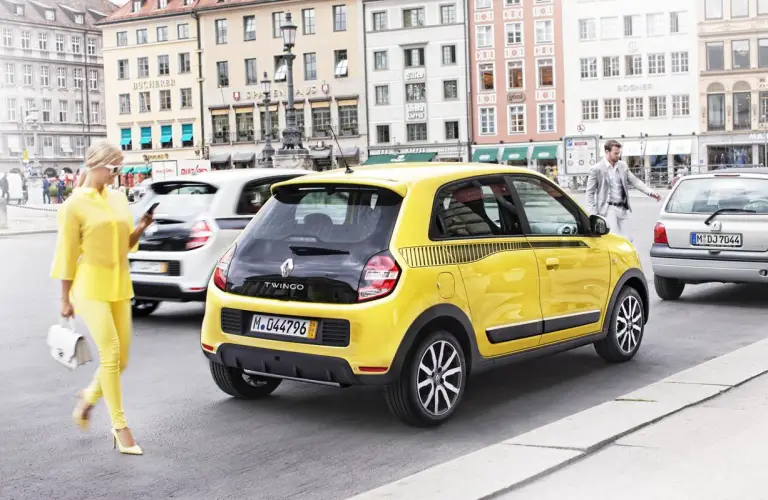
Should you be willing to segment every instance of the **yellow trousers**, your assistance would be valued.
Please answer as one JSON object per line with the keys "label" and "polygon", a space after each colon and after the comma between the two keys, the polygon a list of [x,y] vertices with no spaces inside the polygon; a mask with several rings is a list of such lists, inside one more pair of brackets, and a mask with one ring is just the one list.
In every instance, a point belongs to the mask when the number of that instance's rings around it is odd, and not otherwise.
{"label": "yellow trousers", "polygon": [[85,392],[85,401],[94,406],[103,395],[110,415],[113,428],[117,430],[127,427],[123,409],[120,377],[127,364],[131,339],[131,300],[125,300],[110,302],[85,299],[75,297],[76,311],[84,320],[92,337],[97,345],[100,361],[100,365],[95,374],[92,382]]}

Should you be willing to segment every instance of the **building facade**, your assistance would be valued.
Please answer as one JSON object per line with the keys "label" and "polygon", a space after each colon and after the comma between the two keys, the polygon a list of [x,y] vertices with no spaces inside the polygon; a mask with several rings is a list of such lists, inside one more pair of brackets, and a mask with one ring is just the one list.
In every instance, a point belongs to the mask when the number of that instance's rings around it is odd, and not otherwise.
{"label": "building facade", "polygon": [[104,68],[108,83],[108,97],[106,108],[108,118],[107,135],[112,142],[119,144],[125,153],[126,170],[148,173],[149,169],[171,175],[205,157],[200,100],[200,69],[197,20],[193,14],[194,2],[187,0],[135,0],[124,5],[109,18],[100,23],[104,36]]}
{"label": "building facade", "polygon": [[703,0],[699,15],[700,104],[701,108],[699,150],[700,163],[709,169],[729,165],[741,165],[768,164],[767,132],[768,128],[768,0]]}
{"label": "building facade", "polygon": [[565,3],[563,9],[563,38],[568,41],[564,47],[566,126],[566,136],[581,135],[599,137],[598,160],[603,154],[602,144],[609,139],[616,139],[623,144],[622,155],[629,166],[651,178],[664,182],[677,165],[689,166],[698,160],[694,150],[698,128],[699,103],[696,94],[698,70],[696,23],[696,4],[690,0],[581,0]]}
{"label": "building facade", "polygon": [[269,132],[266,126],[267,110],[261,85],[264,75],[272,82],[269,108],[273,148],[281,147],[281,132],[285,127],[287,96],[287,69],[280,27],[290,12],[297,31],[293,65],[294,97],[298,127],[303,134],[303,147],[308,150],[318,170],[340,165],[342,157],[346,164],[358,164],[365,159],[367,143],[362,15],[362,10],[357,1],[273,2],[265,3],[245,0],[200,0],[197,6],[202,32],[204,107],[207,133],[205,139],[210,145],[211,161],[215,166],[241,168],[255,165],[262,156],[264,140]]}
{"label": "building facade", "polygon": [[104,76],[101,32],[94,24],[112,13],[116,7],[107,0],[68,0],[63,3],[31,0],[0,0],[0,32],[2,36],[0,61],[0,172],[29,167],[38,173],[59,174],[66,171],[75,172],[82,164],[87,147],[94,141],[106,136],[105,107],[108,102]]}
{"label": "building facade", "polygon": [[560,145],[565,123],[562,27],[562,0],[471,0],[469,37],[471,61],[470,74],[472,84],[473,160],[478,161],[493,162],[536,168],[542,172],[554,170],[562,156]]}
{"label": "building facade", "polygon": [[428,154],[441,161],[467,161],[469,157],[468,65],[467,60],[465,5],[462,0],[415,3],[410,0],[368,0],[363,3],[365,18],[365,33],[367,88],[369,154],[376,157],[368,162],[405,161],[407,154],[420,154],[419,159],[426,159]]}

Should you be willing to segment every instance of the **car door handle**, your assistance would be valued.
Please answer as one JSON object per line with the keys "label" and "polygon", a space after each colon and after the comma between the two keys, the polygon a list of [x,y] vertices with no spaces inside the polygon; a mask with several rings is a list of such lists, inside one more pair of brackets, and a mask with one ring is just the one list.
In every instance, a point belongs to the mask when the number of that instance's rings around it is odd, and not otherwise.
{"label": "car door handle", "polygon": [[547,258],[546,261],[546,266],[548,270],[555,270],[559,268],[559,259],[555,258]]}

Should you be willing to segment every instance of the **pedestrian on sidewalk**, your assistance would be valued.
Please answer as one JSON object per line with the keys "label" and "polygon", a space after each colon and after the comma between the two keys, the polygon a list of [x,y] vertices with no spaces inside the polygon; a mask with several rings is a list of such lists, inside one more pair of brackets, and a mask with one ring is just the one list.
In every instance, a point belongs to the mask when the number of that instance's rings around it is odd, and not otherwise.
{"label": "pedestrian on sidewalk", "polygon": [[46,204],[50,204],[51,202],[50,192],[49,192],[51,184],[50,180],[46,175],[43,180],[43,203]]}
{"label": "pedestrian on sidewalk", "polygon": [[9,182],[7,177],[8,173],[4,173],[0,179],[0,196],[5,200],[6,204],[10,202],[9,186]]}
{"label": "pedestrian on sidewalk", "polygon": [[133,293],[129,269],[128,253],[135,250],[141,235],[152,222],[152,214],[146,213],[135,227],[127,199],[123,194],[106,188],[118,173],[123,160],[123,154],[120,149],[106,141],[101,141],[89,147],[86,157],[87,174],[81,177],[79,185],[58,212],[58,235],[51,275],[55,279],[61,280],[61,315],[66,318],[74,318],[76,305],[78,314],[82,316],[99,350],[100,365],[89,387],[79,393],[80,399],[72,415],[74,422],[82,428],[87,428],[92,408],[103,395],[111,417],[114,446],[122,453],[140,455],[142,451],[135,441],[127,425],[122,406],[121,373],[127,363],[131,338],[131,301]]}
{"label": "pedestrian on sidewalk", "polygon": [[587,207],[590,213],[604,217],[611,231],[621,235],[633,242],[628,225],[628,215],[631,210],[628,186],[631,185],[648,196],[660,201],[662,196],[652,190],[632,173],[625,162],[620,160],[622,145],[614,140],[608,140],[604,146],[605,154],[604,158],[590,169],[586,187]]}

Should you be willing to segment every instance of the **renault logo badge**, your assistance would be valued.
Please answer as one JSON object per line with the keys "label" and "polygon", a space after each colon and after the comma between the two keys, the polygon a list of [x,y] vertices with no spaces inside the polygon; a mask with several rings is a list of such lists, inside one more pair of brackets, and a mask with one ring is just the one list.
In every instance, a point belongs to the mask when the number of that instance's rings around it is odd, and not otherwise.
{"label": "renault logo badge", "polygon": [[287,278],[292,272],[294,268],[294,264],[293,259],[289,258],[284,262],[283,263],[280,267],[281,274],[283,278]]}
{"label": "renault logo badge", "polygon": [[712,225],[712,230],[713,232],[717,232],[721,231],[722,227],[722,225],[720,221],[714,221]]}

